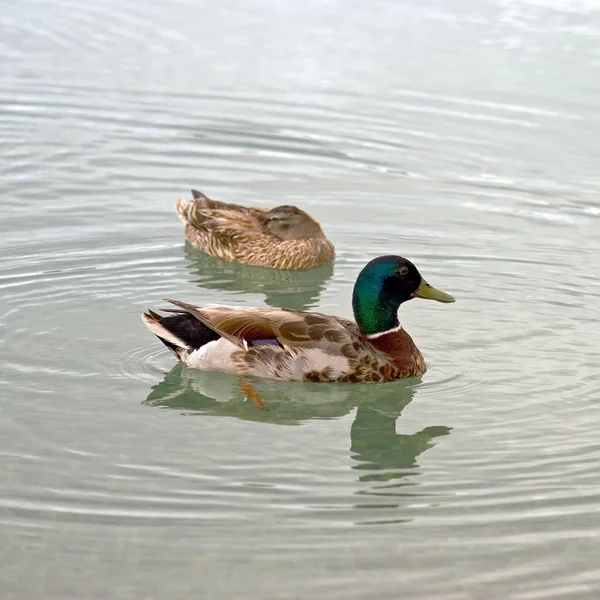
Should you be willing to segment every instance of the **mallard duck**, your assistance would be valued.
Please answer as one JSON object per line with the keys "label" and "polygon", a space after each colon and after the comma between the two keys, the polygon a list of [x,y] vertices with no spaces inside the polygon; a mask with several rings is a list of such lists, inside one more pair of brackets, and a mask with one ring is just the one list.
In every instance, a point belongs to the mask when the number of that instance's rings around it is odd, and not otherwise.
{"label": "mallard duck", "polygon": [[178,308],[163,309],[169,316],[162,316],[151,310],[141,316],[145,324],[173,353],[178,360],[193,368],[230,372],[242,377],[257,377],[293,381],[324,382],[385,382],[425,374],[426,365],[422,355],[410,336],[399,323],[397,313],[401,304],[416,297],[447,303],[456,301],[452,296],[433,287],[424,280],[413,263],[403,257],[390,255],[372,259],[360,272],[354,286],[352,302],[355,321],[316,312],[305,312],[278,308],[202,307],[175,300],[164,299]]}
{"label": "mallard duck", "polygon": [[335,255],[334,246],[326,237],[317,221],[295,206],[283,205],[270,209],[244,206],[212,200],[197,190],[191,190],[193,200],[178,198],[176,205],[177,216],[184,223],[186,238],[193,246],[210,255],[232,262],[239,262],[251,265],[279,269],[302,270],[314,268],[332,262]]}

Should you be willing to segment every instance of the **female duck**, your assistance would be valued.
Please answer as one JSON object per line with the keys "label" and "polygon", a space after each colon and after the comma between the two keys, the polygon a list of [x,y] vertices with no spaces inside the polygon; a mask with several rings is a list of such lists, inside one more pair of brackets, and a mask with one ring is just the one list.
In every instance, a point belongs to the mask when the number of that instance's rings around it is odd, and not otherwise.
{"label": "female duck", "polygon": [[251,265],[278,269],[305,270],[331,263],[335,255],[334,247],[326,237],[319,224],[306,213],[294,206],[285,205],[270,209],[251,207],[211,200],[196,190],[192,190],[193,200],[178,199],[176,205],[177,216],[185,224],[185,236],[192,245],[210,255],[232,262],[239,262]]}
{"label": "female duck", "polygon": [[353,309],[356,322],[316,312],[304,312],[275,308],[201,307],[173,300],[166,300],[179,308],[165,310],[170,316],[161,316],[151,310],[142,315],[145,324],[174,354],[180,361],[193,368],[231,372],[241,377],[250,376],[293,381],[342,382],[382,382],[417,376],[426,372],[425,360],[410,336],[399,324],[397,312],[401,304],[415,297],[430,299],[445,303],[455,302],[452,296],[429,285],[410,261],[398,256],[381,256],[369,262],[358,276],[353,293]]}

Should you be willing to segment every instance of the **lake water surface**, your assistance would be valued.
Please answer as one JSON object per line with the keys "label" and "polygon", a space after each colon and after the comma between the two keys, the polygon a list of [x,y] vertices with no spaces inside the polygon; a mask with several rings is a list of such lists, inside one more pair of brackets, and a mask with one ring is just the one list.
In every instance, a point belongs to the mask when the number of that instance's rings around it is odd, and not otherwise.
{"label": "lake water surface", "polygon": [[[600,4],[591,0],[458,0],[253,2],[10,0],[0,13],[0,597],[4,599],[206,599],[593,599],[600,597],[600,121]],[[138,317],[166,296],[197,303],[285,306],[351,316],[351,288],[361,267],[375,255],[399,253],[414,261],[428,281],[458,298],[453,306],[416,301],[401,308],[401,321],[422,350],[430,368],[422,380],[367,386],[258,382],[268,413],[244,401],[232,376],[181,369]],[[224,263],[187,248],[173,202],[193,186],[218,199],[267,205],[295,203],[315,215],[338,250],[334,266],[292,275]]]}

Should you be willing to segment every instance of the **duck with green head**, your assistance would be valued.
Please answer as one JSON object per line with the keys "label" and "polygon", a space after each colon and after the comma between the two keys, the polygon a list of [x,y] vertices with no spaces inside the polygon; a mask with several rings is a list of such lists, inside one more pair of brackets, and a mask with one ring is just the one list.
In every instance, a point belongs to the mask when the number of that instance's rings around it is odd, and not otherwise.
{"label": "duck with green head", "polygon": [[425,361],[409,334],[400,326],[397,313],[401,304],[413,298],[424,298],[446,303],[455,302],[452,296],[429,285],[410,261],[399,256],[389,255],[373,259],[362,269],[355,283],[352,300],[355,322],[338,317],[315,312],[303,312],[280,308],[202,307],[174,300],[166,300],[178,308],[164,309],[165,317],[151,310],[142,315],[145,324],[174,354],[180,361],[193,368],[232,372],[241,377],[251,376],[292,381],[344,382],[384,382],[421,375],[426,371]]}

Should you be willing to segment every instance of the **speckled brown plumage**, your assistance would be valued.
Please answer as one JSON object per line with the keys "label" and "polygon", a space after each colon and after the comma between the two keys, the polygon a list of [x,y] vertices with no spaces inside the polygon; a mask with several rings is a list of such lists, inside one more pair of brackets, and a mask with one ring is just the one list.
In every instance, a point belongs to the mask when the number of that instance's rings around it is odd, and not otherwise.
{"label": "speckled brown plumage", "polygon": [[306,213],[294,206],[283,205],[272,209],[249,207],[212,200],[192,189],[193,200],[178,199],[176,205],[177,216],[185,224],[185,236],[193,246],[210,255],[227,261],[278,269],[301,270],[310,269],[332,262],[335,256],[334,248],[323,232],[319,224]]}

